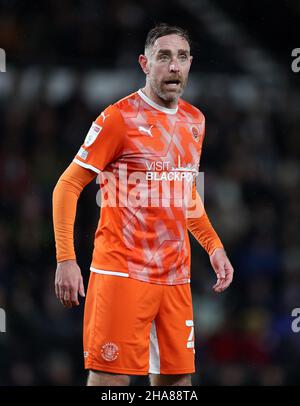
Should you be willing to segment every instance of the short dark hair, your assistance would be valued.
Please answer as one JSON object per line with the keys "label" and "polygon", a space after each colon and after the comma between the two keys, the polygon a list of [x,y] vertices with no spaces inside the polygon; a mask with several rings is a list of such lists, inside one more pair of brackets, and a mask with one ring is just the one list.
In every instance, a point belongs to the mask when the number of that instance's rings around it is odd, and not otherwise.
{"label": "short dark hair", "polygon": [[174,34],[175,34],[185,39],[189,44],[191,47],[191,40],[188,31],[178,26],[172,26],[166,23],[159,23],[148,32],[145,43],[145,50],[150,47],[152,47],[157,39],[163,36]]}

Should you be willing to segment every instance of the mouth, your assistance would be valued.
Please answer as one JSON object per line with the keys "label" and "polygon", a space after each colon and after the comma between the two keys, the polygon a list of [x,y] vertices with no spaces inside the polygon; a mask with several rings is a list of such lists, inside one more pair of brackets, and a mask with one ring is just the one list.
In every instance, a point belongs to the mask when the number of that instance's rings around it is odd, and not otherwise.
{"label": "mouth", "polygon": [[174,87],[174,88],[180,85],[181,81],[180,83],[180,80],[174,79],[170,79],[172,80],[163,81],[165,82],[163,83],[169,87]]}

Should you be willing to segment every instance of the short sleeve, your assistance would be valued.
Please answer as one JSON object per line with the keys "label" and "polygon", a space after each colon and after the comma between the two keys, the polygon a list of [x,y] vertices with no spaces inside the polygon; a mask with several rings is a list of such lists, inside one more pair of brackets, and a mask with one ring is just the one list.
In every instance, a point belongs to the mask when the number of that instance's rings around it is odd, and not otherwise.
{"label": "short sleeve", "polygon": [[90,169],[97,173],[104,170],[106,166],[120,157],[123,149],[124,139],[126,128],[123,118],[118,108],[115,105],[111,105],[102,112],[92,124],[87,134],[83,143],[73,161],[84,168]]}

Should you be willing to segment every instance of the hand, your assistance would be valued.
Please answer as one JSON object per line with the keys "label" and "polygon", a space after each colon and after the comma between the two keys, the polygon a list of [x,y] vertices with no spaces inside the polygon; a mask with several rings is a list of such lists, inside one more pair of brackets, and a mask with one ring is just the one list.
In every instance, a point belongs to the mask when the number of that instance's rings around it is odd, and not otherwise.
{"label": "hand", "polygon": [[85,296],[84,289],[83,280],[80,269],[75,260],[67,260],[57,264],[55,279],[55,289],[56,295],[65,308],[71,308],[79,305],[78,297],[78,293],[83,297]]}
{"label": "hand", "polygon": [[222,248],[217,248],[210,257],[210,261],[213,268],[217,276],[217,283],[213,286],[213,290],[218,293],[220,293],[226,289],[231,283],[233,278],[233,274],[234,270],[228,258],[224,249]]}

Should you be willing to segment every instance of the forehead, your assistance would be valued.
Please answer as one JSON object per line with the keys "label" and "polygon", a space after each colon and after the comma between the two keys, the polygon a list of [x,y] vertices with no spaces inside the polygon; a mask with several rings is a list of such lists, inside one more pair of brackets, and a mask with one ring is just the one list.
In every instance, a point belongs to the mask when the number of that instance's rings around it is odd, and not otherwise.
{"label": "forehead", "polygon": [[184,49],[185,50],[190,51],[190,47],[188,42],[184,38],[180,36],[175,34],[170,34],[172,35],[167,35],[156,39],[152,48],[152,52],[155,53],[159,51],[161,49],[169,49],[172,51],[176,51],[180,49]]}

